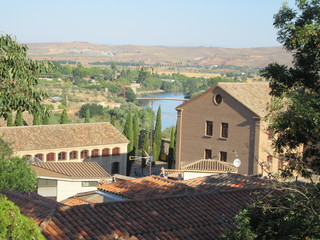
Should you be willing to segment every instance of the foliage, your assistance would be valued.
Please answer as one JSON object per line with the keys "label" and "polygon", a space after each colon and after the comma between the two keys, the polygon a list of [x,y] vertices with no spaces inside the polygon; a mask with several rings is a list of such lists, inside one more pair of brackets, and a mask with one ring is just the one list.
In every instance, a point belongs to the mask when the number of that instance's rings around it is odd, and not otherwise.
{"label": "foliage", "polygon": [[68,122],[68,118],[67,111],[68,110],[64,109],[61,115],[60,124],[67,124]]}
{"label": "foliage", "polygon": [[175,140],[176,142],[175,135],[175,128],[172,127],[171,130],[170,141],[168,157],[168,169],[171,169],[172,167],[172,165],[175,161],[175,155],[174,157],[175,149]]}
{"label": "foliage", "polygon": [[134,142],[133,135],[133,130],[132,117],[130,112],[129,112],[126,119],[126,123],[125,124],[123,133],[127,138],[130,141],[127,147],[127,158],[128,156],[127,163],[127,175],[130,175],[132,162],[133,161],[129,160],[130,156],[133,156],[133,140]]}
{"label": "foliage", "polygon": [[13,126],[13,123],[12,112],[9,112],[7,116],[7,126],[9,127]]}
{"label": "foliage", "polygon": [[85,121],[83,122],[88,123],[90,122],[90,109],[88,108],[87,110],[86,108]]}
{"label": "foliage", "polygon": [[52,64],[44,62],[38,62],[27,57],[27,46],[19,43],[9,35],[2,35],[0,38],[0,78],[1,82],[0,91],[0,116],[7,118],[7,114],[13,111],[28,111],[31,113],[37,112],[41,115],[46,115],[48,111],[45,106],[40,103],[47,97],[45,93],[37,88],[38,82],[38,75],[46,72],[51,69]]}
{"label": "foliage", "polygon": [[138,116],[136,113],[133,118],[133,154],[134,156],[138,156],[139,148],[139,137],[140,133],[139,128],[139,123]]}
{"label": "foliage", "polygon": [[90,117],[99,116],[103,115],[104,111],[103,110],[103,106],[101,105],[95,104],[93,103],[89,104],[90,103],[82,105],[78,113],[76,114],[81,118],[85,118],[87,110],[91,111],[90,112]]}
{"label": "foliage", "polygon": [[161,121],[161,107],[160,105],[157,111],[156,123],[155,128],[153,139],[152,152],[153,150],[154,161],[160,160],[159,159],[161,146],[162,140],[162,135],[161,130],[162,126]]}
{"label": "foliage", "polygon": [[[271,107],[271,114],[269,115],[270,127],[276,137],[274,144],[277,153],[284,155],[284,160],[287,162],[285,170],[282,174],[285,177],[290,177],[295,173],[307,178],[311,178],[312,174],[320,174],[320,168],[320,130],[320,67],[320,1],[313,1],[301,0],[297,2],[298,11],[289,8],[285,3],[275,17],[274,25],[279,29],[278,35],[278,39],[288,51],[292,52],[294,57],[293,64],[293,68],[275,63],[270,64],[263,70],[262,75],[270,81],[271,93],[275,98]],[[303,146],[305,150],[302,154],[299,150]]]}
{"label": "foliage", "polygon": [[249,206],[240,212],[236,219],[237,230],[233,232],[229,231],[223,239],[296,239],[320,239],[320,203],[319,205],[320,189],[316,186],[309,186],[304,188],[297,188],[285,189],[281,188],[282,192],[282,195],[272,193],[267,196],[267,198],[260,200]]}
{"label": "foliage", "polygon": [[15,119],[14,125],[17,126],[23,126],[24,124],[22,113],[21,111],[17,111],[17,113]]}
{"label": "foliage", "polygon": [[35,113],[33,115],[33,125],[40,125],[41,123],[40,117],[39,114]]}
{"label": "foliage", "polygon": [[21,239],[34,239],[36,240],[45,239],[41,233],[40,229],[33,220],[28,218],[21,214],[19,209],[14,203],[10,201],[4,196],[0,194],[0,239],[6,239],[10,240]]}

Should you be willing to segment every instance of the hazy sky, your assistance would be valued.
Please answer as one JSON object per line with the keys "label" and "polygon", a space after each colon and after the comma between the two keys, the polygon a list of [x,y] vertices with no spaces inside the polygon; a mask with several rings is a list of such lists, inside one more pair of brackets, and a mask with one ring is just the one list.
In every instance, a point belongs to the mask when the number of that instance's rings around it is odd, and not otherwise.
{"label": "hazy sky", "polygon": [[[5,0],[1,3],[0,26],[0,34],[10,34],[16,36],[17,40],[24,43],[37,42],[88,42],[100,44],[110,44],[121,45],[125,44],[136,45],[195,46],[240,47],[255,47],[280,45],[276,39],[276,30],[273,26],[273,15],[280,9],[283,0],[112,0],[73,0]],[[294,6],[294,0],[288,0],[290,5]]]}

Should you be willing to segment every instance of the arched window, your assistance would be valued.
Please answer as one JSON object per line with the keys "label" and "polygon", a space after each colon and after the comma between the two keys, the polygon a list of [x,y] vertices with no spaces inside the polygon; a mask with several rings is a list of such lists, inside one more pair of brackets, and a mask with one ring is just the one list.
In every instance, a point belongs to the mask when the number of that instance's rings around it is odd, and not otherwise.
{"label": "arched window", "polygon": [[119,155],[120,153],[120,148],[118,147],[114,148],[112,150],[112,155]]}
{"label": "arched window", "polygon": [[66,152],[60,152],[58,155],[58,159],[59,161],[64,160],[66,160]]}
{"label": "arched window", "polygon": [[46,161],[55,161],[55,153],[48,153],[46,156]]}
{"label": "arched window", "polygon": [[106,148],[102,150],[102,156],[109,156],[110,154],[110,149],[108,148]]}
{"label": "arched window", "polygon": [[73,160],[78,158],[78,152],[77,151],[73,151],[69,153],[69,156],[70,160]]}
{"label": "arched window", "polygon": [[39,153],[35,155],[35,157],[43,161],[44,155],[40,153]]}
{"label": "arched window", "polygon": [[119,166],[120,166],[119,162],[113,162],[111,166],[111,174],[118,174],[119,172]]}
{"label": "arched window", "polygon": [[93,149],[91,153],[91,157],[98,157],[99,155],[99,149]]}
{"label": "arched window", "polygon": [[83,159],[88,157],[89,153],[89,151],[88,150],[85,150],[81,151],[81,158]]}

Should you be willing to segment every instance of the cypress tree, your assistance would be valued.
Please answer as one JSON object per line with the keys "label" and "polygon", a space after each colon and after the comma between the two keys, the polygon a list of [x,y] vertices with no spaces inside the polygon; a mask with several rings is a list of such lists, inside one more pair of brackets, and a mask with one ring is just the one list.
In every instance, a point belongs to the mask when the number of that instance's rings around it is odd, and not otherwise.
{"label": "cypress tree", "polygon": [[130,156],[133,156],[133,129],[131,113],[129,112],[126,119],[126,123],[125,124],[123,133],[127,138],[130,141],[127,147],[127,174],[129,177],[131,170],[132,162],[133,161],[129,160]]}
{"label": "cypress tree", "polygon": [[33,116],[33,125],[40,125],[41,124],[40,119],[40,117],[38,113],[34,113]]}
{"label": "cypress tree", "polygon": [[8,127],[13,126],[12,112],[9,112],[9,113],[7,117],[7,125]]}
{"label": "cypress tree", "polygon": [[14,124],[16,126],[23,126],[24,125],[23,122],[22,112],[19,110],[18,109],[16,116]]}
{"label": "cypress tree", "polygon": [[90,121],[90,109],[88,108],[85,113],[85,119],[84,123],[89,123]]}
{"label": "cypress tree", "polygon": [[139,123],[137,113],[136,113],[133,118],[133,147],[134,155],[136,156],[138,155],[139,145]]}
{"label": "cypress tree", "polygon": [[68,118],[66,109],[64,109],[61,116],[60,123],[61,124],[67,124],[68,122]]}
{"label": "cypress tree", "polygon": [[174,161],[174,155],[175,149],[174,151],[175,145],[175,131],[173,126],[171,129],[170,144],[169,148],[168,161],[168,169],[171,169],[172,167],[172,165]]}
{"label": "cypress tree", "polygon": [[153,145],[152,149],[153,151],[154,161],[160,160],[159,159],[161,146],[162,137],[161,126],[161,106],[159,106],[157,113],[156,123],[155,128],[153,139]]}

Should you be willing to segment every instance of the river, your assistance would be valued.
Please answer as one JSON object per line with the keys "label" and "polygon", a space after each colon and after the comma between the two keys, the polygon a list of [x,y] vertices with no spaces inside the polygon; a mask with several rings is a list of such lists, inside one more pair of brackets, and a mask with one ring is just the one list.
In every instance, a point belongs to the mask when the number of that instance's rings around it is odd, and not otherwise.
{"label": "river", "polygon": [[[164,130],[169,127],[176,126],[177,117],[177,113],[175,109],[177,106],[183,103],[183,101],[170,100],[139,100],[140,104],[143,108],[151,107],[153,105],[153,110],[156,115],[157,113],[158,107],[161,106],[162,126],[162,130]],[[182,93],[156,93],[158,94],[146,95],[142,95],[141,98],[147,98],[151,97],[160,98],[165,98],[170,99],[174,98],[180,99],[184,99],[184,94]]]}

